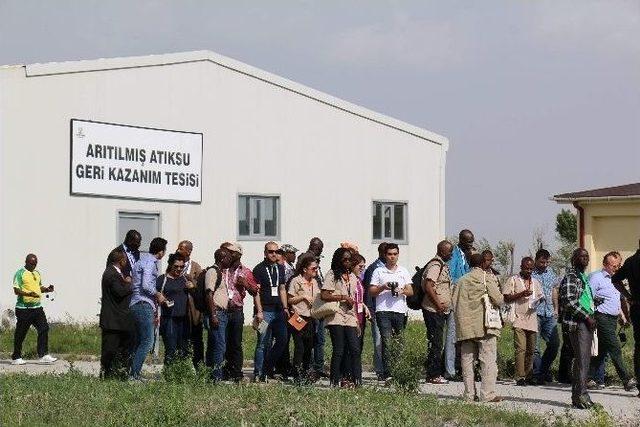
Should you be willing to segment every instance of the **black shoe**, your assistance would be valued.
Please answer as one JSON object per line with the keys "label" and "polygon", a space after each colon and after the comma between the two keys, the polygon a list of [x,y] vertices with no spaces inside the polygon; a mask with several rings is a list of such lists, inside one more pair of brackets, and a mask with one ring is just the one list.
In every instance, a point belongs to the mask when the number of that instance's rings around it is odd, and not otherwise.
{"label": "black shoe", "polygon": [[445,375],[444,378],[449,381],[454,382],[462,382],[463,380],[462,375],[457,374],[452,376],[450,375]]}
{"label": "black shoe", "polygon": [[527,386],[527,383],[525,379],[519,379],[517,380],[515,385],[518,386]]}
{"label": "black shoe", "polygon": [[329,378],[329,374],[326,372],[322,370],[317,370],[315,371],[318,376],[324,378]]}
{"label": "black shoe", "polygon": [[589,396],[582,396],[578,401],[574,401],[572,404],[573,407],[579,409],[590,409],[594,404],[591,400]]}

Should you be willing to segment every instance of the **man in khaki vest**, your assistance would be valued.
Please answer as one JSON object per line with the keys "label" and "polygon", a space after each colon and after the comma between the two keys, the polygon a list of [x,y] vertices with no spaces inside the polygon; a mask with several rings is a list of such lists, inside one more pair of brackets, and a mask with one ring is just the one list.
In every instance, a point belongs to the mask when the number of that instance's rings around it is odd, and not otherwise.
{"label": "man in khaki vest", "polygon": [[[481,253],[471,254],[470,261],[471,271],[460,278],[453,290],[453,302],[456,325],[456,337],[461,346],[461,360],[464,386],[465,384],[464,399],[488,402],[497,402],[502,401],[501,397],[496,395],[497,363],[497,338],[500,334],[500,329],[490,329],[485,327],[484,318],[484,305],[481,297],[486,293],[495,306],[503,305],[504,300],[494,276],[485,272],[490,266],[492,258],[484,258]],[[476,392],[474,376],[474,360],[476,356],[480,362],[481,374],[481,385],[479,393]]]}
{"label": "man in khaki vest", "polygon": [[435,257],[427,263],[422,276],[422,286],[425,292],[425,296],[422,303],[424,321],[427,329],[428,347],[426,379],[428,383],[437,384],[445,384],[449,382],[443,377],[444,367],[444,357],[443,352],[444,348],[443,333],[451,307],[451,280],[448,262],[452,255],[453,245],[449,241],[443,240],[437,246],[437,252]]}

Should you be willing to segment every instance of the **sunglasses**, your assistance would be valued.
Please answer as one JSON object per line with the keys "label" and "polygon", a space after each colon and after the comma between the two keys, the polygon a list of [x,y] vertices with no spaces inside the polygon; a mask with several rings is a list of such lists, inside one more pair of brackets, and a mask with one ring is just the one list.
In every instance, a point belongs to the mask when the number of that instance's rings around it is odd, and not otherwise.
{"label": "sunglasses", "polygon": [[267,250],[266,252],[270,254],[276,253],[279,251],[277,250]]}
{"label": "sunglasses", "polygon": [[182,269],[184,268],[184,264],[181,265],[175,264],[171,266],[173,267],[171,268],[178,269]]}

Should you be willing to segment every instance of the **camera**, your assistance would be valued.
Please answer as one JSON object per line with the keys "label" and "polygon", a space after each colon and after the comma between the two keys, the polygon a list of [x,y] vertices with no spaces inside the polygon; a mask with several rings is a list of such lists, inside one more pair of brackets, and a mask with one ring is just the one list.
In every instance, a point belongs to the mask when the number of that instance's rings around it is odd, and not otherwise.
{"label": "camera", "polygon": [[390,289],[391,293],[393,297],[397,297],[399,295],[398,290],[398,286],[399,286],[398,282],[389,282],[388,285]]}

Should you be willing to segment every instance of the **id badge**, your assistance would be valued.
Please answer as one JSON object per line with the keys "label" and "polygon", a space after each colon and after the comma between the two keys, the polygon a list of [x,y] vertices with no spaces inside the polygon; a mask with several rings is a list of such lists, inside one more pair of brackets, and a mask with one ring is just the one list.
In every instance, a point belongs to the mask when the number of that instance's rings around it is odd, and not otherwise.
{"label": "id badge", "polygon": [[362,313],[364,312],[364,308],[363,304],[358,304],[357,313]]}
{"label": "id badge", "polygon": [[276,286],[271,286],[271,296],[273,297],[277,297],[278,295],[278,287]]}
{"label": "id badge", "polygon": [[231,300],[233,299],[233,294],[234,296],[233,290],[230,288],[228,288],[228,299]]}

